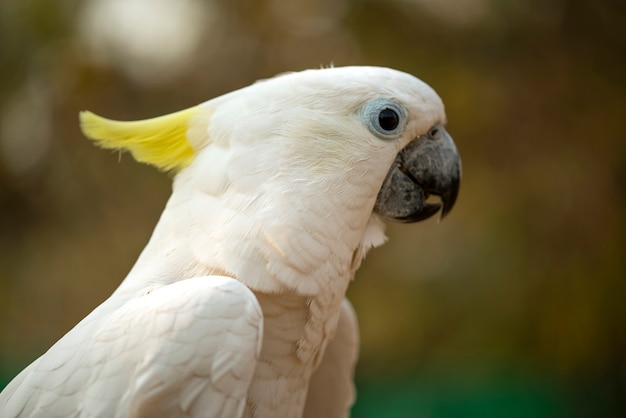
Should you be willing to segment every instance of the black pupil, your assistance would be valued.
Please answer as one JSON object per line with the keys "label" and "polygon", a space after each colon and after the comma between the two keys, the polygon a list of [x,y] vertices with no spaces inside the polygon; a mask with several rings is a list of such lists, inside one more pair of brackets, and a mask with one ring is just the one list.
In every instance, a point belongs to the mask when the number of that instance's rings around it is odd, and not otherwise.
{"label": "black pupil", "polygon": [[378,121],[379,119],[379,124],[381,128],[387,131],[392,131],[397,127],[399,123],[399,119],[398,114],[393,110],[388,108],[384,108],[379,114]]}

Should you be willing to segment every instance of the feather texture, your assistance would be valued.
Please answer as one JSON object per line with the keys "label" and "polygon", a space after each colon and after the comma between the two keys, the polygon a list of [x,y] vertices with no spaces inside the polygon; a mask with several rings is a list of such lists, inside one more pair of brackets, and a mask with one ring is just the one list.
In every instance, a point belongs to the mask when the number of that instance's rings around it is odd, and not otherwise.
{"label": "feather texture", "polygon": [[59,417],[234,417],[242,415],[248,387],[254,372],[262,338],[262,315],[260,307],[252,292],[238,281],[224,277],[201,277],[184,280],[152,290],[119,304],[112,298],[105,302],[8,386],[2,394],[3,417],[32,416]]}
{"label": "feather texture", "polygon": [[[138,161],[150,164],[166,171],[171,170],[178,171],[190,164],[193,159],[195,152],[190,141],[190,136],[197,136],[195,131],[188,135],[192,119],[203,113],[203,109],[199,107],[194,107],[164,116],[138,121],[117,121],[105,118],[88,111],[80,112],[80,123],[83,133],[104,148],[126,150],[130,151],[134,158]],[[204,114],[205,121],[208,115]]]}

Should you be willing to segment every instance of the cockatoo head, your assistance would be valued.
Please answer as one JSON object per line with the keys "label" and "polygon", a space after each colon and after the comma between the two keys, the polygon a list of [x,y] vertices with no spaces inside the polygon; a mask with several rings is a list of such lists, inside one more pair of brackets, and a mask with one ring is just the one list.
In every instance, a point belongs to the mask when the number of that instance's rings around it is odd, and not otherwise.
{"label": "cockatoo head", "polygon": [[[201,264],[211,264],[234,275],[262,275],[261,269],[287,287],[313,292],[317,286],[302,284],[297,275],[329,274],[352,275],[368,248],[384,243],[384,229],[381,218],[409,223],[425,219],[441,210],[442,217],[451,210],[457,196],[460,178],[460,160],[454,144],[444,128],[446,118],[442,101],[430,87],[411,75],[387,68],[369,67],[341,67],[290,73],[262,81],[183,111],[158,118],[134,122],[117,122],[101,118],[89,112],[80,113],[83,132],[103,147],[129,150],[136,159],[175,172],[173,193],[161,220],[190,242],[191,251]],[[441,203],[427,203],[429,195],[440,196]],[[238,267],[233,266],[232,253],[237,253]]]}

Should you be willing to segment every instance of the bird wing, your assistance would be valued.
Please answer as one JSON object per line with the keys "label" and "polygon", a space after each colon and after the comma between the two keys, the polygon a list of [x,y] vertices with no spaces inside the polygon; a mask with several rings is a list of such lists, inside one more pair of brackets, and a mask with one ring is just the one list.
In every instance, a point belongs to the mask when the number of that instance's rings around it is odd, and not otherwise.
{"label": "bird wing", "polygon": [[251,291],[238,281],[227,277],[211,276],[187,279],[149,291],[122,304],[110,314],[103,316],[108,300],[17,377],[0,396],[0,409],[6,417],[29,416],[44,417],[240,417],[245,406],[247,390],[253,375],[261,348],[263,318],[259,304]]}
{"label": "bird wing", "polygon": [[327,346],[320,364],[310,379],[308,392],[304,411],[303,418],[314,418],[318,417],[335,418],[344,418],[349,416],[349,411],[355,399],[355,391],[353,382],[354,368],[357,360],[359,339],[357,317],[349,301],[344,298],[340,316],[335,336]]}

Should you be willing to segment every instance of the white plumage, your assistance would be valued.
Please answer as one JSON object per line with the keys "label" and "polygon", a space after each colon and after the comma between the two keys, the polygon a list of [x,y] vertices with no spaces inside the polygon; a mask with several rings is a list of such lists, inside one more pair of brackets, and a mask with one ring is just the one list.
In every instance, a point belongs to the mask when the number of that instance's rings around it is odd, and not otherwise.
{"label": "white plumage", "polygon": [[[176,172],[171,196],[149,242],[131,271],[114,293],[50,349],[15,378],[0,395],[2,417],[346,417],[354,398],[352,376],[358,350],[358,334],[355,315],[344,294],[367,250],[385,242],[383,217],[399,219],[377,197],[382,187],[394,187],[387,173],[411,142],[437,140],[435,127],[446,122],[442,102],[430,87],[410,75],[386,68],[346,67],[292,73],[263,81],[175,114],[156,119],[128,123],[105,120],[87,112],[80,115],[84,132],[104,147],[129,150],[139,160]],[[455,202],[442,190],[421,184],[417,174],[404,186],[424,192],[401,197],[421,211],[428,193],[443,195],[444,211]],[[458,163],[452,188],[458,188]]]}

